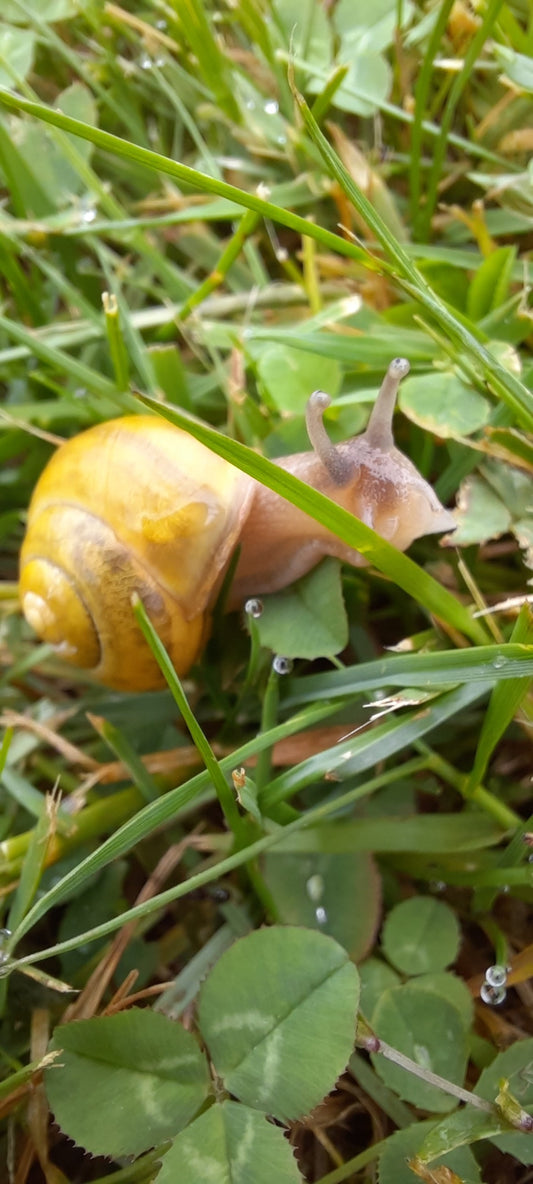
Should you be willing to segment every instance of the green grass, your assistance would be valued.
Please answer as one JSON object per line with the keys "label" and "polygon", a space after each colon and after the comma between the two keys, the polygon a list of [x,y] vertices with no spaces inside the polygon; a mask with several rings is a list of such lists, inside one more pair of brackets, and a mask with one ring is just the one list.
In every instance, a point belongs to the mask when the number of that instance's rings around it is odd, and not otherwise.
{"label": "green grass", "polygon": [[[364,5],[243,1],[221,7],[200,0],[105,6],[98,0],[13,0],[0,33],[0,382],[0,882],[4,933],[0,953],[2,1100],[14,1116],[16,1137],[0,1126],[0,1149],[16,1146],[17,1170],[36,1156],[31,1179],[90,1178],[88,1162],[56,1129],[27,1122],[25,1088],[46,1050],[35,1016],[46,1010],[51,1031],[66,1012],[61,983],[81,992],[78,1015],[101,1013],[133,969],[143,1005],[152,1007],[151,987],[193,1000],[213,954],[253,927],[286,922],[324,928],[344,944],[361,971],[365,1020],[386,1008],[391,975],[410,990],[417,980],[388,964],[379,943],[380,924],[408,897],[445,902],[460,925],[461,945],[454,971],[478,1001],[480,1021],[463,1014],[470,1090],[498,1052],[500,1015],[526,1064],[532,1021],[518,987],[533,967],[524,918],[533,898],[532,867],[524,838],[533,828],[530,799],[533,648],[530,589],[533,543],[533,363],[527,264],[533,210],[528,163],[533,106],[533,24],[525,0],[491,0],[481,7],[381,4],[379,21]],[[57,440],[115,415],[160,412],[235,466],[294,503],[363,554],[368,566],[341,571],[348,645],[315,661],[308,644],[327,634],[331,609],[298,589],[269,604],[269,648],[260,618],[223,612],[224,588],[199,665],[179,681],[141,606],[137,610],[169,689],[144,695],[108,692],[38,643],[19,613],[16,590],[18,556],[30,494]],[[402,555],[365,525],[271,462],[306,447],[303,404],[315,385],[332,392],[327,429],[336,440],[361,432],[389,361],[398,354],[411,362],[394,423],[398,444],[458,515],[456,546],[427,536]],[[292,1133],[302,1180],[362,1182],[368,1164],[379,1163],[381,1184],[390,1184],[395,1129],[417,1130],[422,1110],[361,1052],[329,1101],[327,1129],[298,1122]],[[464,1180],[499,1180],[501,1151],[471,1123],[455,1172]],[[485,1025],[479,991],[487,967],[502,961],[510,966],[506,1000]],[[154,1179],[156,1152],[114,1170],[123,1181]],[[505,1170],[526,1181],[530,1154],[515,1143]],[[449,974],[430,988],[447,1009],[457,988]],[[327,900],[326,921],[308,905],[319,882]],[[533,1099],[511,1074],[511,1091],[526,1110]],[[293,660],[287,676],[271,667],[276,650]],[[352,1118],[354,1076],[362,1113]],[[451,1123],[446,1146],[460,1148]],[[341,577],[331,572],[331,604]]]}

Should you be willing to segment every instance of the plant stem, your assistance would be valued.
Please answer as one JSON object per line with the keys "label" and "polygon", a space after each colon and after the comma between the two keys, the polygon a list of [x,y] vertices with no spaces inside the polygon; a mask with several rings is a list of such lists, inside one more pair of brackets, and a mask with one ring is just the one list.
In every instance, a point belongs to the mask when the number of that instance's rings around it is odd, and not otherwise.
{"label": "plant stem", "polygon": [[372,1034],[367,1031],[357,1036],[356,1044],[368,1052],[382,1055],[390,1061],[427,1083],[458,1099],[490,1114],[494,1114],[494,1106],[489,1102],[438,1075],[424,1068],[407,1056]]}

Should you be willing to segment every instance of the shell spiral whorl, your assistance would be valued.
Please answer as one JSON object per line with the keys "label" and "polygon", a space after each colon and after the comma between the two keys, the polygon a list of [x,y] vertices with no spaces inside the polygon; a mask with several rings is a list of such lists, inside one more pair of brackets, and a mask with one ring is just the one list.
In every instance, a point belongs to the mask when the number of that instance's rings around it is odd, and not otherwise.
{"label": "shell spiral whorl", "polygon": [[242,516],[247,507],[249,482],[240,490],[242,475],[165,421],[149,417],[129,417],[96,426],[60,447],[42,474],[30,504],[27,533],[21,550],[20,597],[26,618],[42,639],[54,645],[63,658],[90,671],[98,680],[115,689],[155,689],[165,682],[132,614],[131,599],[134,592],[139,595],[180,676],[188,671],[197,658],[209,628],[209,609],[222,573],[238,538]]}

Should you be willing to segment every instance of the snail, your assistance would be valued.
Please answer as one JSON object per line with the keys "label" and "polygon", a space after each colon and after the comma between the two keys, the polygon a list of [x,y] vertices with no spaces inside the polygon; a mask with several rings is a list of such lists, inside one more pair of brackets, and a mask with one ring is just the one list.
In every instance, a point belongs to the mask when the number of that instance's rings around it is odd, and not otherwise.
{"label": "snail", "polygon": [[[20,594],[24,615],[37,634],[67,660],[90,671],[103,684],[119,690],[151,690],[163,685],[163,678],[132,614],[131,596],[138,593],[180,676],[187,672],[199,656],[209,632],[210,612],[237,543],[241,548],[227,607],[240,607],[247,597],[273,592],[294,582],[329,554],[355,566],[365,564],[365,558],[284,499],[241,472],[161,417],[128,416],[96,425],[61,445],[42,472],[30,503],[26,536],[21,549]],[[322,416],[331,399],[319,390],[308,401],[306,419],[312,451],[281,458],[275,462],[334,500],[402,551],[422,535],[454,529],[455,521],[414,466],[393,444],[392,420],[398,385],[410,368],[406,359],[396,359],[390,364],[364,434],[334,446],[326,433]]]}

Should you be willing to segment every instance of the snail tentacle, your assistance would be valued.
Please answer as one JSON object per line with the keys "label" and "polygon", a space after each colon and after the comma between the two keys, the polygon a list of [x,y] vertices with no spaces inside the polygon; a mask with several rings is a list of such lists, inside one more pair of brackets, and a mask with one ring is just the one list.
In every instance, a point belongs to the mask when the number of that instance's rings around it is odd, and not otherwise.
{"label": "snail tentacle", "polygon": [[335,485],[340,486],[346,485],[352,477],[354,472],[354,467],[349,457],[341,452],[331,441],[326,431],[323,420],[324,411],[331,405],[331,399],[328,394],[320,390],[316,390],[311,394],[306,407],[306,423],[309,440],[315,452],[321,461]]}
{"label": "snail tentacle", "polygon": [[386,451],[394,447],[392,424],[397,395],[401,380],[409,373],[410,365],[407,359],[399,357],[394,359],[389,366],[374,405],[365,434],[366,441],[373,447],[382,451]]}

